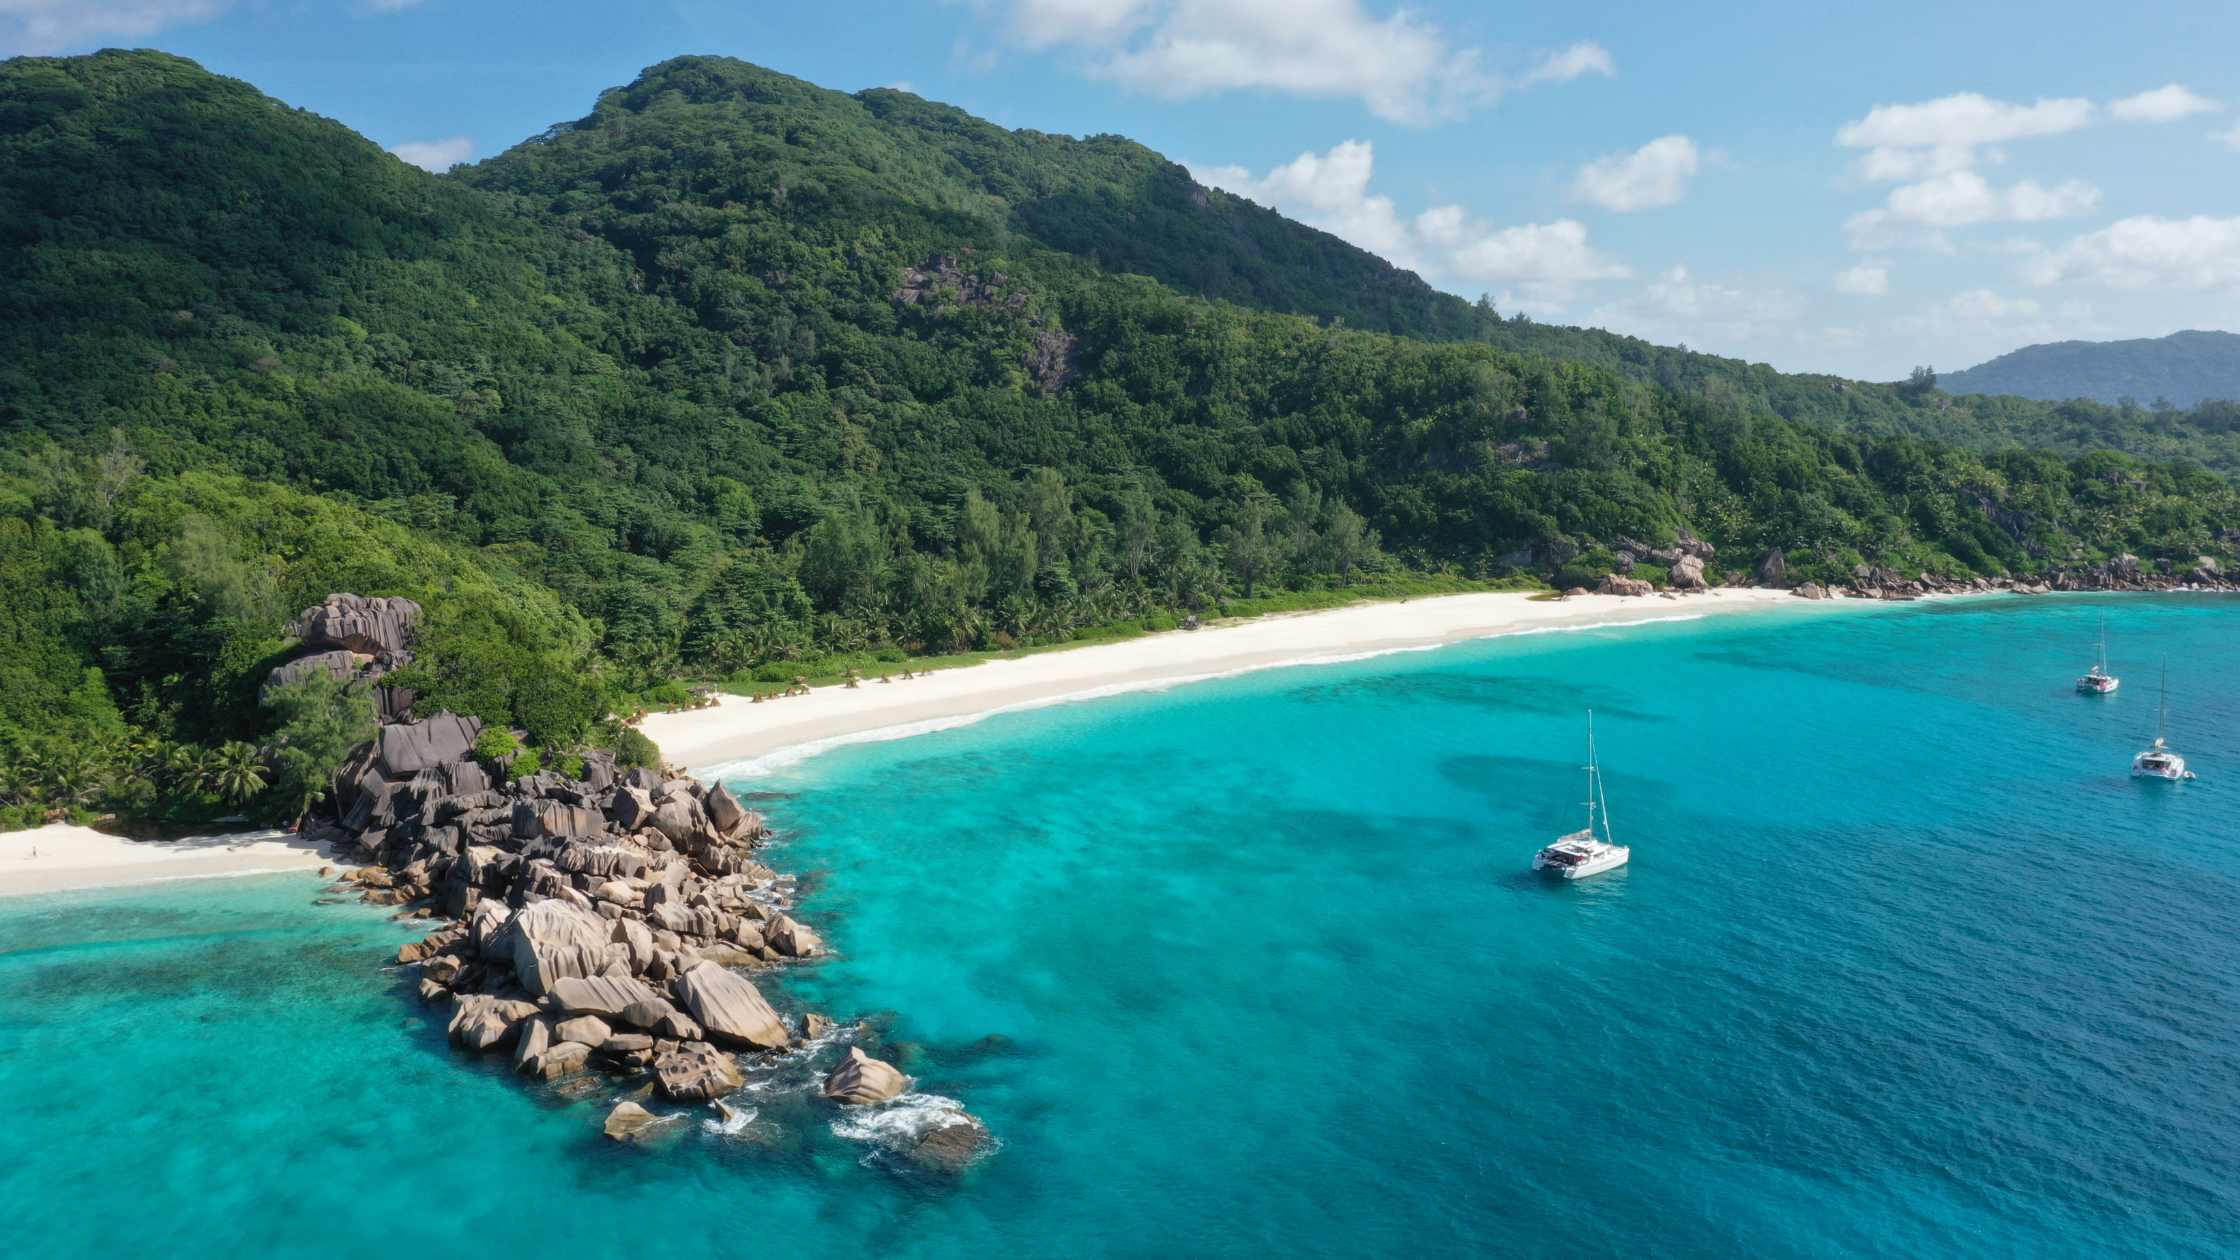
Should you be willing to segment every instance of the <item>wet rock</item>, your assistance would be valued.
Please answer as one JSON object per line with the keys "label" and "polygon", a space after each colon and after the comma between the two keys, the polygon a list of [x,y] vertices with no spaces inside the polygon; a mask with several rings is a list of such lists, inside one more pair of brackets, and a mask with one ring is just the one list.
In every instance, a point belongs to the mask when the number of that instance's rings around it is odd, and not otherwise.
{"label": "wet rock", "polygon": [[815,1012],[803,1015],[803,1037],[807,1040],[816,1040],[831,1032],[836,1026],[836,1022]]}
{"label": "wet rock", "polygon": [[456,929],[432,935],[419,942],[410,943],[400,948],[396,960],[400,965],[415,963],[434,956],[465,939],[465,933]]}
{"label": "wet rock", "polygon": [[450,998],[451,992],[443,983],[431,978],[424,978],[419,985],[419,995],[424,1003],[437,1004]]}
{"label": "wet rock", "polygon": [[634,1101],[624,1101],[616,1106],[607,1116],[603,1128],[606,1137],[616,1140],[627,1140],[647,1127],[658,1123],[658,1118]]}
{"label": "wet rock", "polygon": [[910,1080],[891,1064],[866,1056],[860,1048],[851,1047],[846,1055],[827,1075],[823,1088],[824,1096],[843,1103],[861,1105],[881,1102],[899,1095],[907,1090]]}
{"label": "wet rock", "polygon": [[538,1015],[524,1021],[519,1030],[519,1041],[513,1063],[516,1072],[531,1073],[533,1063],[554,1043],[553,1032],[556,1023],[550,1016]]}
{"label": "wet rock", "polygon": [[461,1000],[449,1027],[450,1037],[466,1048],[478,1052],[498,1047],[517,1035],[517,1019],[511,1018],[495,999],[483,996],[475,996]]}
{"label": "wet rock", "polygon": [[713,1039],[767,1049],[785,1046],[790,1039],[781,1020],[751,981],[714,963],[702,962],[680,976],[676,983],[678,995],[691,1015]]}
{"label": "wet rock", "polygon": [[900,1152],[905,1160],[927,1171],[954,1175],[964,1172],[986,1148],[992,1136],[983,1122],[961,1110],[951,1110],[944,1114],[951,1119],[926,1130],[915,1143]]}
{"label": "wet rock", "polygon": [[591,1049],[588,1045],[578,1042],[561,1041],[555,1043],[533,1058],[523,1069],[527,1074],[538,1079],[549,1080],[583,1068],[587,1062]]}
{"label": "wet rock", "polygon": [[781,954],[791,957],[811,957],[823,947],[823,941],[814,931],[785,915],[780,915],[764,933],[767,944]]}
{"label": "wet rock", "polygon": [[657,1083],[663,1095],[677,1102],[694,1103],[704,1102],[741,1087],[744,1083],[733,1056],[705,1042],[692,1042],[657,1058],[654,1067]]}

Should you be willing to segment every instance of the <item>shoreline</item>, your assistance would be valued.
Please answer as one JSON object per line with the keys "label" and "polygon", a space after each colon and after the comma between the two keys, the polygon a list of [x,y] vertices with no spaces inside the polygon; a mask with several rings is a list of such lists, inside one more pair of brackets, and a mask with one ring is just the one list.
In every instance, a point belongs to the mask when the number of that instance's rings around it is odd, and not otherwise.
{"label": "shoreline", "polygon": [[81,826],[56,823],[33,829],[0,833],[0,897],[146,884],[178,880],[317,870],[322,866],[343,864],[329,845],[286,829],[268,829],[187,837],[169,841],[137,841]]}
{"label": "shoreline", "polygon": [[726,695],[716,707],[647,716],[638,728],[661,748],[664,759],[696,776],[751,778],[843,744],[895,739],[968,725],[992,715],[1297,665],[1331,664],[1506,635],[1676,620],[1774,607],[1823,608],[1868,601],[1802,599],[1787,589],[1737,588],[1682,596],[1593,596],[1558,602],[1519,592],[1467,593],[1284,614],[983,663],[904,681],[898,664],[892,684],[869,679],[855,689],[830,685],[802,695],[758,704],[743,696]]}

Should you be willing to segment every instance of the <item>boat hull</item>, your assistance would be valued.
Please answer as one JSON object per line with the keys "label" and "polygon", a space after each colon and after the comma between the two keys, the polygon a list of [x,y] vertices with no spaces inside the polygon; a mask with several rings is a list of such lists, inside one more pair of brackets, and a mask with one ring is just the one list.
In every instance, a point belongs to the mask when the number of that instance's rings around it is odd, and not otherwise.
{"label": "boat hull", "polygon": [[1630,847],[1621,847],[1612,852],[1597,855],[1576,865],[1566,865],[1535,858],[1534,869],[1555,873],[1567,880],[1586,878],[1627,864],[1630,859]]}
{"label": "boat hull", "polygon": [[2115,692],[2120,684],[2120,680],[2112,678],[2095,679],[2089,677],[2078,680],[2077,690],[2082,693],[2106,695]]}

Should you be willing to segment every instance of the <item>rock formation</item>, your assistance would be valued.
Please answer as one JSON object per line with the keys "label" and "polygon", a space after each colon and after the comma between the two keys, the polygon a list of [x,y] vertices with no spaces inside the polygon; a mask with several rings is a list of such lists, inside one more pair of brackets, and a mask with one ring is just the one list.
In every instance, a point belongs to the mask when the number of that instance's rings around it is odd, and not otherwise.
{"label": "rock formation", "polygon": [[828,1073],[822,1089],[825,1096],[844,1103],[861,1105],[886,1101],[903,1093],[908,1087],[908,1078],[892,1065],[865,1055],[860,1048],[851,1047],[844,1058]]}

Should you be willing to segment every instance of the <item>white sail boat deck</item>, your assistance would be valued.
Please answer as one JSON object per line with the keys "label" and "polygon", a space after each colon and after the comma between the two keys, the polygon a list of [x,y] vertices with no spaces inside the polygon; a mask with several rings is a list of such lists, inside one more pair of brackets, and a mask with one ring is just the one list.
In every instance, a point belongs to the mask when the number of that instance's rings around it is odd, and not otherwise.
{"label": "white sail boat deck", "polygon": [[[1555,872],[1565,879],[1574,880],[1598,874],[1626,864],[1630,858],[1630,846],[1617,846],[1610,832],[1607,805],[1596,753],[1590,709],[1588,716],[1588,777],[1587,824],[1584,829],[1563,836],[1539,851],[1533,861],[1533,870]],[[1600,838],[1596,832],[1598,817],[1601,828]]]}
{"label": "white sail boat deck", "polygon": [[2105,613],[2101,619],[2099,642],[2095,645],[2099,648],[2099,660],[2089,673],[2077,680],[2077,691],[2104,695],[2117,691],[2121,681],[2109,674],[2105,638]]}
{"label": "white sail boat deck", "polygon": [[2131,767],[2131,776],[2138,778],[2157,778],[2169,781],[2194,780],[2195,775],[2187,769],[2185,758],[2169,748],[2166,741],[2167,699],[2167,661],[2164,660],[2162,672],[2162,698],[2158,716],[2158,732],[2152,747],[2135,755]]}

